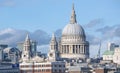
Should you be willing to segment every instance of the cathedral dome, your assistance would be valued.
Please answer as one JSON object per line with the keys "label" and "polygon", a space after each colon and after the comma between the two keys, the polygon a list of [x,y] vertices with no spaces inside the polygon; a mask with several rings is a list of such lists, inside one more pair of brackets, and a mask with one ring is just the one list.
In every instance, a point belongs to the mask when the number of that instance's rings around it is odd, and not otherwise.
{"label": "cathedral dome", "polygon": [[[85,41],[86,39],[85,33],[84,30],[81,25],[78,24],[76,20],[76,16],[74,8],[74,6],[73,4],[72,12],[70,20],[70,23],[65,26],[62,32],[62,38],[65,39],[66,39],[67,43],[69,39],[70,42],[70,39],[72,43],[73,42],[77,40],[77,41],[81,40],[79,41]],[[65,41],[66,40],[64,40],[64,41]]]}
{"label": "cathedral dome", "polygon": [[71,62],[71,60],[76,60],[74,61],[78,60],[78,61],[80,60],[85,61],[88,57],[89,59],[89,43],[90,42],[86,41],[86,37],[85,32],[82,26],[78,23],[77,24],[76,17],[76,16],[74,8],[74,4],[73,3],[72,13],[70,18],[70,22],[65,26],[62,32],[62,35],[60,40],[58,44],[58,49],[60,53],[59,56],[64,60]]}
{"label": "cathedral dome", "polygon": [[68,36],[72,35],[73,36],[77,36],[75,35],[81,36],[85,36],[85,33],[83,28],[81,28],[83,27],[76,23],[72,24],[67,24],[64,29],[63,28],[62,35],[66,36],[64,35]]}

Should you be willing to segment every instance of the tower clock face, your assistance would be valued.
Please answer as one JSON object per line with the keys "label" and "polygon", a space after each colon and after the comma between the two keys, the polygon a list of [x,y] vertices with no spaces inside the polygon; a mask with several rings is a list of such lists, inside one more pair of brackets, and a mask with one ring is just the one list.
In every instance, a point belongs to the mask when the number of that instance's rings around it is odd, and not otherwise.
{"label": "tower clock face", "polygon": [[52,55],[54,54],[50,53],[50,57],[54,56]]}

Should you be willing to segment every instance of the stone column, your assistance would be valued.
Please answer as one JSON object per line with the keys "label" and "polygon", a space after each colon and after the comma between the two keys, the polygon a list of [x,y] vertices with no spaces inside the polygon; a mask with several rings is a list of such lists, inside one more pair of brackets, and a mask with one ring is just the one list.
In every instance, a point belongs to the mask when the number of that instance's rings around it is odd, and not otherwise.
{"label": "stone column", "polygon": [[78,45],[76,45],[76,52],[78,55]]}
{"label": "stone column", "polygon": [[63,48],[63,54],[64,52],[64,45],[62,46]]}
{"label": "stone column", "polygon": [[76,55],[76,48],[74,44],[74,52]]}
{"label": "stone column", "polygon": [[81,53],[81,47],[80,49],[81,45],[79,45],[79,53]]}
{"label": "stone column", "polygon": [[69,49],[69,45],[67,45],[68,52],[68,54],[70,50]]}
{"label": "stone column", "polygon": [[60,49],[58,49],[62,52],[60,53],[63,53],[62,49],[63,50],[62,44]]}
{"label": "stone column", "polygon": [[80,47],[79,49],[79,55],[80,53]]}
{"label": "stone column", "polygon": [[84,45],[84,52],[86,55],[86,45]]}
{"label": "stone column", "polygon": [[83,46],[83,53],[84,55],[84,51],[85,49],[83,44]]}
{"label": "stone column", "polygon": [[72,49],[72,45],[68,46],[70,47],[70,53],[73,53]]}
{"label": "stone column", "polygon": [[73,53],[75,53],[74,44],[72,49]]}
{"label": "stone column", "polygon": [[78,46],[77,44],[78,53],[79,55],[80,51],[79,44]]}
{"label": "stone column", "polygon": [[80,53],[82,53],[81,44],[80,46]]}
{"label": "stone column", "polygon": [[64,44],[64,49],[66,54],[66,48]]}
{"label": "stone column", "polygon": [[80,50],[81,48],[81,53],[83,53],[83,45],[81,45]]}
{"label": "stone column", "polygon": [[75,46],[76,48],[76,55],[78,52],[77,45]]}
{"label": "stone column", "polygon": [[82,53],[84,53],[84,48],[82,44]]}
{"label": "stone column", "polygon": [[64,53],[64,46],[62,44],[62,53]]}
{"label": "stone column", "polygon": [[74,45],[75,55],[76,53],[76,45]]}
{"label": "stone column", "polygon": [[89,52],[89,48],[87,44],[86,49],[86,54],[90,53]]}
{"label": "stone column", "polygon": [[70,47],[71,53],[73,53],[73,46],[71,44]]}
{"label": "stone column", "polygon": [[65,45],[66,53],[68,52],[67,47],[67,45]]}
{"label": "stone column", "polygon": [[79,52],[79,48],[77,44],[77,55]]}

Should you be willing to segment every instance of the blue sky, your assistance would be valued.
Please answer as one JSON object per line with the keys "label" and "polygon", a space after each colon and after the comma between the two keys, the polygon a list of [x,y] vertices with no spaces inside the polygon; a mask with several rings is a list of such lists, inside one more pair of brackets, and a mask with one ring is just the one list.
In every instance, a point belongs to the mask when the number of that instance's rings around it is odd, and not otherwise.
{"label": "blue sky", "polygon": [[75,5],[75,8],[77,16],[77,20],[79,24],[83,25],[88,23],[92,20],[96,19],[100,19],[99,18],[104,20],[105,24],[104,24],[100,26],[107,25],[112,25],[119,24],[120,22],[120,2],[119,0],[58,0],[60,1],[56,0],[0,0],[0,26],[1,24],[0,29],[8,28],[23,29],[31,31],[33,31],[37,29],[41,29],[46,31],[49,33],[51,33],[60,28],[62,28],[68,23],[69,23],[70,16],[72,7],[72,3],[76,4]]}
{"label": "blue sky", "polygon": [[[25,35],[27,30],[28,32],[29,30],[31,38],[38,41],[42,47],[43,48],[48,48],[49,44],[50,37],[53,32],[55,32],[57,33],[62,31],[58,30],[58,29],[62,29],[69,23],[72,7],[73,2],[74,4],[74,5],[77,17],[77,22],[81,25],[82,25],[86,33],[87,37],[87,39],[90,43],[90,50],[95,53],[96,56],[96,49],[97,51],[101,40],[102,42],[102,52],[106,50],[107,48],[107,43],[110,42],[114,42],[118,44],[120,43],[120,0],[0,0],[0,43],[5,43],[10,44],[8,45],[19,43],[17,42],[23,41],[26,35]],[[56,32],[57,29],[58,31]]]}

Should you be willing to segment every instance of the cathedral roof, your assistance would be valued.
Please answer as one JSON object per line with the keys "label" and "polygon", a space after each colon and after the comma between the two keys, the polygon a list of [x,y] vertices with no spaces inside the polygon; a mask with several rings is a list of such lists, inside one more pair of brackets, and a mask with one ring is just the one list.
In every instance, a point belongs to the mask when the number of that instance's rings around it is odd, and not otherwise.
{"label": "cathedral roof", "polygon": [[33,60],[31,61],[38,62],[43,62],[44,60],[44,58],[40,57],[37,55],[31,59]]}
{"label": "cathedral roof", "polygon": [[75,23],[73,24],[67,24],[63,30],[62,33],[62,35],[83,35],[84,37],[85,33],[84,30],[79,24]]}
{"label": "cathedral roof", "polygon": [[113,55],[114,53],[114,51],[112,51],[108,50],[104,52],[103,55]]}

